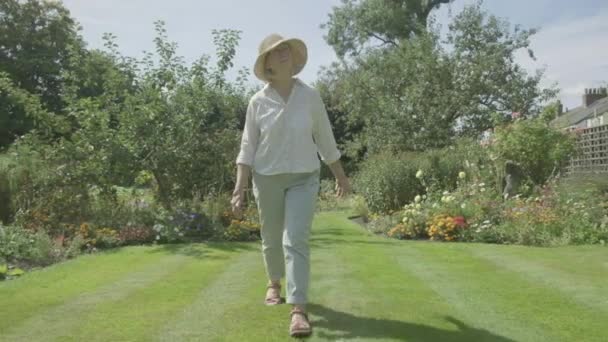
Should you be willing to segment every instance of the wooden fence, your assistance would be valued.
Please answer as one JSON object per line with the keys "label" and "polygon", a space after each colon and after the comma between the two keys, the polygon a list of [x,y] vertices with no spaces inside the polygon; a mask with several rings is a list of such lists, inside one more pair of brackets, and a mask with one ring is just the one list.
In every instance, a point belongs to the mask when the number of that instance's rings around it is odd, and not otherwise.
{"label": "wooden fence", "polygon": [[568,167],[568,173],[608,173],[608,125],[603,125],[585,129],[577,130],[577,150]]}

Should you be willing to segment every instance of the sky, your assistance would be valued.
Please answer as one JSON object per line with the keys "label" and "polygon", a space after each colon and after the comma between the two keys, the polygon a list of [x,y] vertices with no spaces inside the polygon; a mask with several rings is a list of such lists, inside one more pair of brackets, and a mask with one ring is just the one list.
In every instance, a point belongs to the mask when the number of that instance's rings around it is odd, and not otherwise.
{"label": "sky", "polygon": [[[242,31],[234,67],[251,69],[257,55],[258,45],[264,37],[271,33],[278,33],[286,37],[296,37],[305,41],[309,51],[308,64],[298,77],[309,83],[315,82],[320,67],[328,65],[337,59],[333,50],[323,39],[325,32],[319,25],[326,22],[333,6],[340,5],[340,0],[212,0],[105,0],[101,1],[81,0],[63,0],[64,5],[70,10],[72,15],[83,27],[82,35],[91,48],[103,48],[102,34],[110,32],[117,36],[120,51],[126,56],[143,57],[143,51],[153,51],[154,23],[157,19],[165,21],[169,39],[178,43],[178,53],[190,62],[205,54],[214,56],[215,48],[212,41],[212,30],[228,28]],[[545,69],[544,85],[556,84],[561,90],[559,97],[567,108],[579,106],[585,88],[597,87],[608,83],[608,0],[484,0],[483,7],[491,13],[526,28],[535,27],[541,31],[532,38],[532,44],[537,60],[533,61],[524,53],[518,54],[517,61],[532,72],[539,68]],[[458,13],[463,7],[478,0],[458,0],[433,12],[439,24],[447,26],[451,17]]]}

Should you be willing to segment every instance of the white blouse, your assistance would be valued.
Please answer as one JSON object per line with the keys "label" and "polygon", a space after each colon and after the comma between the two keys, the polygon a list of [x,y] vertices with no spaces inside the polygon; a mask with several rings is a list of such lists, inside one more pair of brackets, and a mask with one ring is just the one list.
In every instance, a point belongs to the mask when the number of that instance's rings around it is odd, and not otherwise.
{"label": "white blouse", "polygon": [[325,164],[331,164],[340,158],[341,154],[337,148],[335,140],[327,113],[321,97],[318,91],[296,78],[293,88],[287,102],[268,84],[251,98],[247,109],[245,125],[242,136],[240,152],[235,163],[251,166],[257,173],[267,175],[286,173],[312,172],[321,167],[317,152]]}

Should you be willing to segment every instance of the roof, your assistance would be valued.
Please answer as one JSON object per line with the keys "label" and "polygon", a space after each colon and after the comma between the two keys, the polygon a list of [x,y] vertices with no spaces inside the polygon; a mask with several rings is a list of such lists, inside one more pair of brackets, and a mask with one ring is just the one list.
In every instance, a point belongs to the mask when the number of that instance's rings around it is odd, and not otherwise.
{"label": "roof", "polygon": [[552,121],[551,125],[558,128],[564,128],[575,125],[586,119],[593,117],[597,112],[597,115],[601,115],[608,112],[608,97],[600,99],[594,102],[588,107],[582,107],[584,106],[577,107],[563,114]]}

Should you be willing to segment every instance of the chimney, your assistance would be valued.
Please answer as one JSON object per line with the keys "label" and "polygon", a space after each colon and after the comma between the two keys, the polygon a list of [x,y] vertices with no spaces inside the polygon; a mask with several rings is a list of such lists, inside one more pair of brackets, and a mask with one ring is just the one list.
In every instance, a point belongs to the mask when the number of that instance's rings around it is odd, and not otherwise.
{"label": "chimney", "polygon": [[583,97],[583,107],[588,107],[598,100],[599,100],[608,96],[607,88],[593,88],[587,89],[586,87]]}

